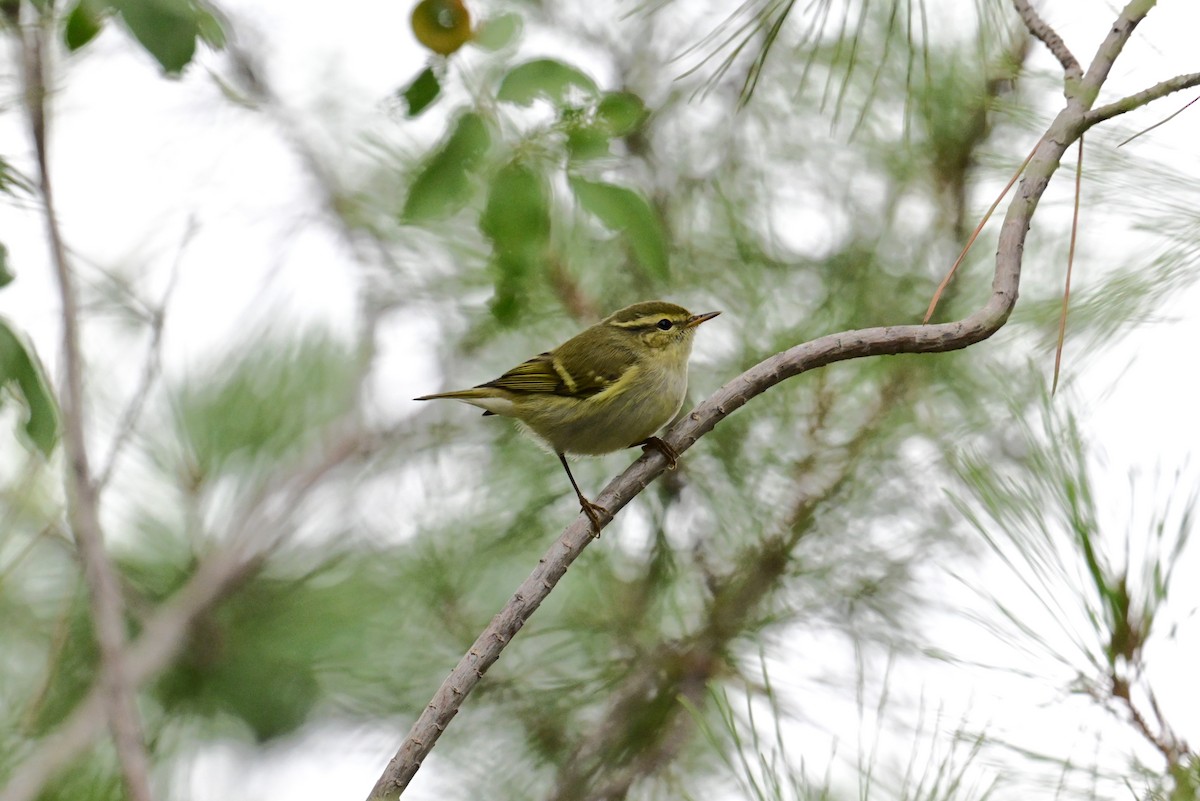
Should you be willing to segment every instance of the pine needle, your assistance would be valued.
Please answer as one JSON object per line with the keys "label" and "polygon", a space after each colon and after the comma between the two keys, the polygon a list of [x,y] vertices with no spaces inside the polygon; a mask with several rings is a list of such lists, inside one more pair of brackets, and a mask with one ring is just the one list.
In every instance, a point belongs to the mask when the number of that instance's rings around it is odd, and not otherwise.
{"label": "pine needle", "polygon": [[945,289],[991,216],[1026,168],[1036,151],[1036,145],[1012,176],[1001,192],[996,198],[972,233],[963,249],[947,274],[939,285],[934,294],[921,324],[928,324]]}
{"label": "pine needle", "polygon": [[1078,228],[1080,202],[1084,136],[1080,134],[1075,181],[1075,189],[1074,204],[1066,278],[1059,324],[1059,330],[1051,394],[1055,393],[1059,379],[1069,302],[1071,281]]}

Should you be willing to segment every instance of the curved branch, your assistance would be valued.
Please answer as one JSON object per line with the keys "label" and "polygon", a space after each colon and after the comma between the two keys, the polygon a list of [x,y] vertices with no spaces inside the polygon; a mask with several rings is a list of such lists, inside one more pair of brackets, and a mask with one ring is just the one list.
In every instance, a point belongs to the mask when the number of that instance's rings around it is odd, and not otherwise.
{"label": "curved branch", "polygon": [[[667,432],[664,439],[680,454],[749,400],[790,377],[838,361],[877,355],[945,352],[965,348],[990,337],[1004,325],[1017,300],[1023,244],[1036,206],[1067,147],[1078,137],[1084,110],[1069,103],[1042,136],[1001,229],[991,297],[980,310],[959,321],[933,325],[902,325],[855,330],[829,335],[794,347],[766,359],[726,384]],[[418,718],[369,795],[371,801],[398,799],[470,692],[592,539],[591,524],[583,514],[571,523],[455,667]],[[637,460],[598,495],[595,501],[616,514],[666,469],[666,460],[655,451]]]}

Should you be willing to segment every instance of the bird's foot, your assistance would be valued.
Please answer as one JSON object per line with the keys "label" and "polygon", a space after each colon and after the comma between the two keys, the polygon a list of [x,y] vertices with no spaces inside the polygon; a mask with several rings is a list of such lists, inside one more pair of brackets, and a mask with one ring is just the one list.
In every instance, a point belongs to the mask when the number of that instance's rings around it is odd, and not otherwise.
{"label": "bird's foot", "polygon": [[613,515],[604,507],[594,503],[580,495],[581,511],[590,519],[593,529],[593,537],[598,540],[601,535],[601,515],[612,521]]}
{"label": "bird's foot", "polygon": [[677,451],[663,440],[653,436],[634,444],[642,446],[644,452],[649,452],[650,448],[657,451],[667,460],[667,468],[670,470],[675,470],[678,464],[679,455]]}

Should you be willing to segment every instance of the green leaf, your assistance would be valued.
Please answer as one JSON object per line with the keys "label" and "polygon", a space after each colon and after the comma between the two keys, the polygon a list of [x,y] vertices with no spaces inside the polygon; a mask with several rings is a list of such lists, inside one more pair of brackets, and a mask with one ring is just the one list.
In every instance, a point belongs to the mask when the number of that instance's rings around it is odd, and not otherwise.
{"label": "green leaf", "polygon": [[581,207],[596,217],[608,228],[621,234],[637,262],[653,277],[661,280],[667,278],[669,273],[668,252],[665,233],[655,213],[645,198],[633,190],[607,183],[590,181],[577,177],[571,177],[568,182]]}
{"label": "green leaf", "polygon": [[630,92],[608,92],[601,98],[596,110],[596,121],[612,137],[626,136],[640,128],[647,116],[646,108],[640,97]]}
{"label": "green leaf", "polygon": [[476,29],[474,37],[474,44],[485,50],[496,51],[516,41],[522,31],[522,20],[520,16],[514,13],[505,13],[481,21]]}
{"label": "green leaf", "polygon": [[178,75],[194,56],[197,37],[215,46],[223,45],[224,35],[218,21],[210,12],[187,0],[108,0],[112,8],[118,11],[126,26],[142,45],[159,63],[165,72],[171,75]]}
{"label": "green leaf", "polygon": [[513,162],[500,169],[490,182],[488,200],[480,221],[481,230],[491,239],[496,249],[506,253],[514,253],[531,250],[541,253],[549,239],[550,219],[548,187],[544,177],[523,164]]}
{"label": "green leaf", "polygon": [[206,8],[198,7],[196,13],[197,33],[200,39],[212,48],[218,50],[224,48],[226,43],[226,35],[220,19]]}
{"label": "green leaf", "polygon": [[529,106],[538,98],[544,98],[557,105],[565,105],[574,92],[578,92],[593,98],[599,93],[594,81],[580,70],[553,59],[538,59],[515,67],[502,80],[497,93],[498,100]]}
{"label": "green leaf", "polygon": [[58,436],[58,413],[40,363],[32,349],[4,319],[0,317],[0,387],[7,387],[23,401],[28,411],[24,431],[31,444],[48,457],[54,449]]}
{"label": "green leaf", "polygon": [[582,161],[606,156],[610,154],[610,137],[603,131],[592,125],[585,125],[572,128],[568,130],[566,143],[569,156],[572,161]]}
{"label": "green leaf", "polygon": [[404,88],[399,93],[407,105],[407,116],[412,117],[418,116],[439,96],[441,88],[439,81],[431,66],[427,68],[420,73]]}
{"label": "green leaf", "polygon": [[500,323],[510,324],[518,320],[531,275],[536,275],[544,260],[549,241],[551,224],[549,190],[545,177],[522,164],[513,162],[500,169],[490,183],[487,203],[480,220],[480,228],[493,244],[492,269],[495,275],[495,293],[492,303],[492,313]]}
{"label": "green leaf", "polygon": [[460,116],[447,140],[429,159],[413,181],[402,212],[403,221],[411,223],[443,218],[463,207],[470,200],[473,190],[473,183],[470,179],[490,147],[491,137],[484,119],[477,114],[467,113]]}
{"label": "green leaf", "polygon": [[490,305],[490,310],[496,321],[507,327],[519,323],[524,306],[525,290],[537,265],[519,255],[495,254],[489,264],[495,279],[494,293]]}
{"label": "green leaf", "polygon": [[95,0],[79,0],[72,9],[67,16],[64,31],[64,39],[69,50],[77,51],[93,39],[101,31],[104,20],[104,6]]}
{"label": "green leaf", "polygon": [[0,243],[0,288],[6,286],[13,281],[15,277],[10,268],[7,247],[2,243]]}

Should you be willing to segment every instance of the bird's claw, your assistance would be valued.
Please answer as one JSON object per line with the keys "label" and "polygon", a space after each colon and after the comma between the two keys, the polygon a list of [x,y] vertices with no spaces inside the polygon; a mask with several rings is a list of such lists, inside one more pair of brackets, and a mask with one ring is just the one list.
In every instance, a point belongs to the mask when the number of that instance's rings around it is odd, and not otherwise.
{"label": "bird's claw", "polygon": [[648,452],[652,449],[660,453],[667,460],[667,468],[670,470],[675,470],[678,464],[679,454],[675,449],[663,440],[657,437],[650,437],[637,444],[642,446],[644,452]]}
{"label": "bird's claw", "polygon": [[600,515],[606,516],[610,520],[614,517],[606,508],[581,497],[581,511],[590,519],[593,529],[593,537],[598,540],[601,535],[601,526]]}

